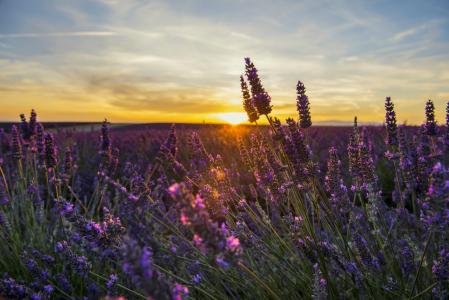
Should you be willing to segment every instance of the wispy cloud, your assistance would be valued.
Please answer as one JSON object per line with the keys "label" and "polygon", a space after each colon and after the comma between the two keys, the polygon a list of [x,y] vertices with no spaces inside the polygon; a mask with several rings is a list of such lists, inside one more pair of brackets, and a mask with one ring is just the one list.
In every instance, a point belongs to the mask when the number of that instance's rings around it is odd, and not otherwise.
{"label": "wispy cloud", "polygon": [[94,32],[70,32],[48,33],[40,33],[18,34],[0,34],[0,38],[20,38],[33,37],[31,38],[40,37],[63,37],[68,36],[66,37],[75,36],[108,36],[117,35],[117,33],[111,32],[98,32],[92,31]]}

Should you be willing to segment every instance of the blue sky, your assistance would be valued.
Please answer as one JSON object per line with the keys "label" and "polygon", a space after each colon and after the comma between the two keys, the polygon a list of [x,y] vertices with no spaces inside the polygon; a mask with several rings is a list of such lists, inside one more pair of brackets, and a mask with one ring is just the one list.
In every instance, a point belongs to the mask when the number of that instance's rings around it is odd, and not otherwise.
{"label": "blue sky", "polygon": [[244,71],[244,57],[250,57],[258,69],[263,84],[273,100],[273,114],[281,118],[295,117],[296,82],[300,80],[305,83],[311,104],[312,121],[351,121],[356,114],[361,122],[382,122],[384,118],[384,99],[391,95],[400,123],[418,124],[424,120],[425,103],[429,98],[435,101],[439,123],[444,123],[446,105],[449,99],[449,1],[178,1],[148,1],[126,0],[70,1],[0,0],[0,119],[16,122],[20,113],[35,109],[41,121],[100,121],[105,117],[114,122],[187,122],[218,121],[216,114],[227,112],[242,112],[239,77]]}

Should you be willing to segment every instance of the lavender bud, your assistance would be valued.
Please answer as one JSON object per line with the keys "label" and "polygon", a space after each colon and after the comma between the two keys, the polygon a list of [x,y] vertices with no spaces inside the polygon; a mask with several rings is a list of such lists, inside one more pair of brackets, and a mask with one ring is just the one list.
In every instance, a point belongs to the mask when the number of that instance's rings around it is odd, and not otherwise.
{"label": "lavender bud", "polygon": [[436,123],[435,117],[435,113],[434,111],[435,109],[433,101],[429,99],[427,103],[426,104],[426,125],[429,136],[434,136],[438,134],[439,130],[438,126]]}
{"label": "lavender bud", "polygon": [[241,86],[242,91],[243,95],[243,107],[246,112],[248,116],[248,120],[251,124],[259,119],[259,117],[255,108],[252,103],[251,97],[248,91],[248,89],[247,84],[243,78],[243,76],[240,76]]}
{"label": "lavender bud", "polygon": [[300,81],[298,81],[297,88],[297,109],[299,113],[300,121],[300,128],[305,129],[311,126],[312,124],[309,105],[310,104],[308,98],[305,94],[305,89],[304,84]]}
{"label": "lavender bud", "polygon": [[87,261],[87,260],[84,256],[80,257],[73,252],[68,245],[66,241],[61,242],[63,243],[59,243],[56,245],[55,252],[56,252],[60,253],[67,266],[71,268],[74,272],[79,274],[82,275],[87,275],[87,274],[91,267],[91,263]]}
{"label": "lavender bud", "polygon": [[16,126],[14,125],[13,124],[11,133],[12,139],[12,150],[14,158],[18,160],[22,158],[22,150],[21,143],[19,138],[19,134]]}
{"label": "lavender bud", "polygon": [[56,149],[54,143],[54,138],[52,133],[46,133],[45,138],[45,162],[46,168],[50,169],[54,169],[58,164],[57,157]]}
{"label": "lavender bud", "polygon": [[385,105],[386,111],[386,117],[387,135],[386,144],[392,146],[396,145],[398,143],[397,132],[397,126],[396,115],[394,111],[394,105],[390,97],[386,97],[386,101]]}
{"label": "lavender bud", "polygon": [[256,109],[259,115],[263,114],[268,115],[272,111],[271,100],[270,96],[268,94],[264,89],[258,76],[257,71],[254,65],[250,60],[250,58],[245,58],[245,63],[246,73],[247,79],[251,86],[252,102],[253,105]]}

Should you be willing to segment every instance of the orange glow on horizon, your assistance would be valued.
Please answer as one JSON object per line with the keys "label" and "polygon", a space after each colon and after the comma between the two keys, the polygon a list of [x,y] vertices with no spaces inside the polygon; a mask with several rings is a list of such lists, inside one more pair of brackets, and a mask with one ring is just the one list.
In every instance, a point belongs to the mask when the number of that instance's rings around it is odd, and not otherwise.
{"label": "orange glow on horizon", "polygon": [[217,114],[218,117],[224,121],[230,124],[235,125],[246,122],[248,119],[247,114],[243,112],[229,112],[227,113],[223,113]]}

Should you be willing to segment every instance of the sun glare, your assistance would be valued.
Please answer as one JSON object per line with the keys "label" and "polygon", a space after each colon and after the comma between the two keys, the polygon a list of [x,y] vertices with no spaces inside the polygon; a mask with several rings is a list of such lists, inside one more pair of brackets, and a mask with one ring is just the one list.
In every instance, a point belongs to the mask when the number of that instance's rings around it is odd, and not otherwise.
{"label": "sun glare", "polygon": [[236,125],[244,122],[247,121],[248,118],[246,113],[242,112],[231,112],[227,113],[222,113],[217,115],[218,117],[224,121],[233,125]]}

